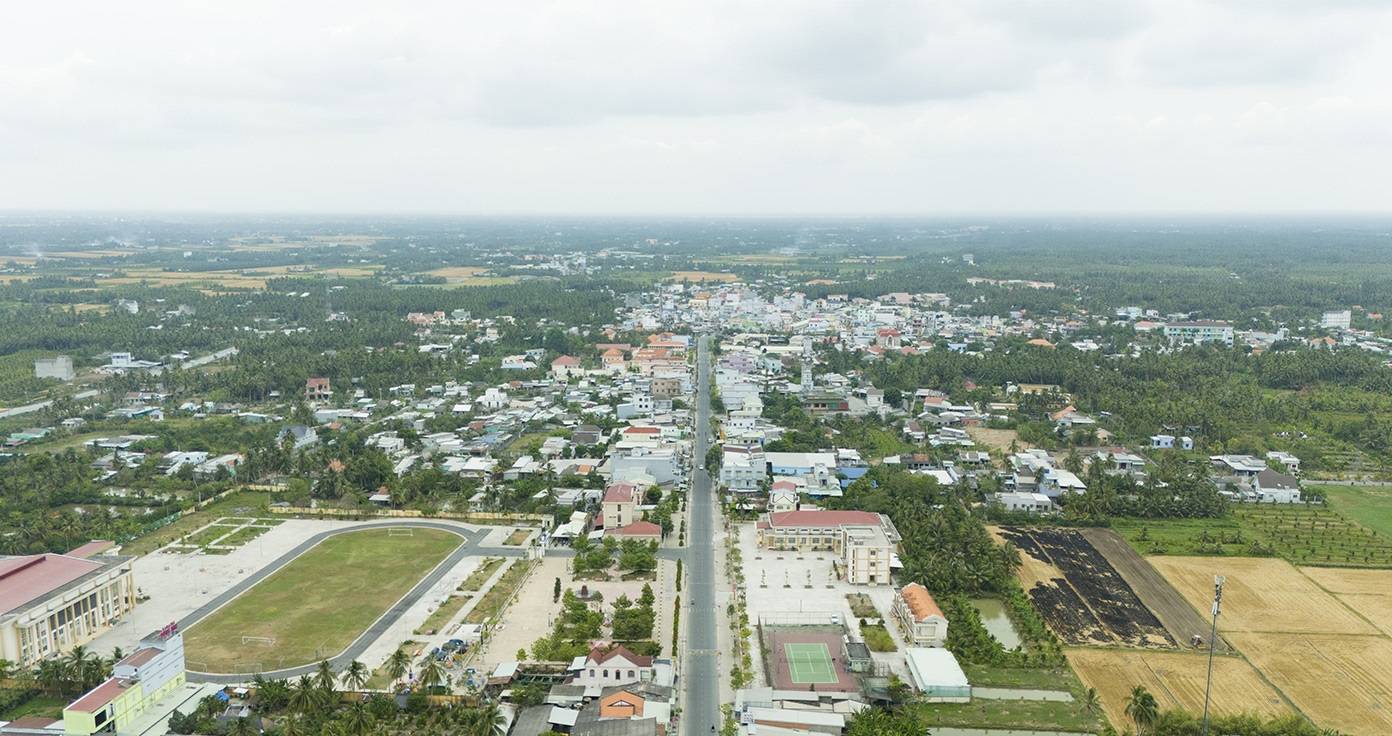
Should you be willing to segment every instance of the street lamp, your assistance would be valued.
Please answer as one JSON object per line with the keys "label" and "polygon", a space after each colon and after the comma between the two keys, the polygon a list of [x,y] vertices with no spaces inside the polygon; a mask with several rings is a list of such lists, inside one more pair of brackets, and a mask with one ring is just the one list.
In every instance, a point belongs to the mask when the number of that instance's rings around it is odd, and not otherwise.
{"label": "street lamp", "polygon": [[1223,588],[1225,581],[1225,577],[1221,575],[1214,575],[1214,597],[1212,609],[1212,629],[1209,644],[1209,658],[1204,711],[1201,735],[1207,736],[1208,732],[1209,707],[1213,669],[1214,653],[1217,644],[1216,631],[1216,623],[1219,615]]}

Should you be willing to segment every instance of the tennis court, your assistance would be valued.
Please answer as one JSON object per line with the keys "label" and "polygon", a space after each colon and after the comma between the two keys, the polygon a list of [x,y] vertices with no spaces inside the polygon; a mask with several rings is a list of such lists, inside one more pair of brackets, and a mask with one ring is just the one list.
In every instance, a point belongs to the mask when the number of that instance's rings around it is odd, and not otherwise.
{"label": "tennis court", "polygon": [[839,680],[828,647],[821,643],[786,643],[782,646],[791,677],[794,683],[803,685],[812,684],[836,684]]}

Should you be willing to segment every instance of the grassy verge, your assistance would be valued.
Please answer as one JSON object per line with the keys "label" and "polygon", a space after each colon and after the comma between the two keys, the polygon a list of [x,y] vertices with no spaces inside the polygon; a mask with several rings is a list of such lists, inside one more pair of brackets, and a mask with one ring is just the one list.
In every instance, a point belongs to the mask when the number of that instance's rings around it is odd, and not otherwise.
{"label": "grassy verge", "polygon": [[271,529],[267,527],[255,526],[251,527],[245,527],[230,535],[221,541],[219,545],[230,546],[241,546],[267,532]]}
{"label": "grassy verge", "polygon": [[504,545],[513,546],[520,546],[530,535],[532,530],[526,529],[520,529],[511,533],[503,543]]}
{"label": "grassy verge", "polygon": [[1004,688],[1022,688],[1075,691],[1082,685],[1070,668],[1013,668],[988,665],[964,664],[962,668],[972,686]]}
{"label": "grassy verge", "polygon": [[[449,532],[418,529],[412,537],[390,537],[386,530],[359,531],[330,537],[188,630],[184,637],[188,660],[217,672],[232,672],[259,664],[264,669],[295,666],[338,654],[427,573],[462,542],[459,537]],[[264,642],[242,645],[242,636],[275,637],[274,646]]]}
{"label": "grassy verge", "polygon": [[477,592],[504,562],[503,558],[487,558],[481,564],[459,587],[459,591]]}
{"label": "grassy verge", "polygon": [[1068,731],[1073,732],[1094,732],[1102,725],[1098,715],[1090,713],[1079,704],[1048,701],[1025,701],[976,699],[969,704],[926,704],[914,706],[914,711],[921,722],[930,729],[941,726],[983,728]]}
{"label": "grassy verge", "polygon": [[860,630],[870,650],[874,652],[896,652],[898,648],[893,639],[883,625],[875,624],[860,625]]}
{"label": "grassy verge", "polygon": [[415,630],[415,634],[422,634],[429,631],[439,631],[473,596],[466,594],[458,594],[453,596],[435,610],[420,627]]}
{"label": "grassy verge", "polygon": [[519,586],[529,567],[526,562],[520,562],[512,565],[486,594],[481,598],[477,604],[464,619],[465,623],[480,624],[497,613],[505,601],[509,599]]}

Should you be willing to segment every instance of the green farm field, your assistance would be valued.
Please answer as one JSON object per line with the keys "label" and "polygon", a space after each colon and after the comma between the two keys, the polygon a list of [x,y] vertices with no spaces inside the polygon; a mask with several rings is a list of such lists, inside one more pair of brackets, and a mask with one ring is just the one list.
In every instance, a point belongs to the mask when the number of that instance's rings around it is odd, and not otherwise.
{"label": "green farm field", "polygon": [[1326,494],[1330,501],[1330,506],[1339,513],[1366,527],[1387,536],[1392,537],[1392,486],[1363,486],[1321,485],[1316,488]]}
{"label": "green farm field", "polygon": [[[414,528],[412,536],[391,536],[384,528],[332,536],[186,631],[185,645],[191,669],[219,672],[277,669],[305,664],[338,654],[463,541],[450,532]],[[275,644],[257,643],[242,644],[242,636],[275,638]]]}

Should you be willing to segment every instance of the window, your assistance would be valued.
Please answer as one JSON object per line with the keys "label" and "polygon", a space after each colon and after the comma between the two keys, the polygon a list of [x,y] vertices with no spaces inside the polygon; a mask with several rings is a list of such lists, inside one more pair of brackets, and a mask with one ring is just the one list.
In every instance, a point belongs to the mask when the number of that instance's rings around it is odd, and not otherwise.
{"label": "window", "polygon": [[609,671],[605,668],[602,672],[602,677],[606,679],[609,678]]}
{"label": "window", "polygon": [[637,676],[636,671],[634,670],[629,670],[628,675],[629,678],[636,678]]}

